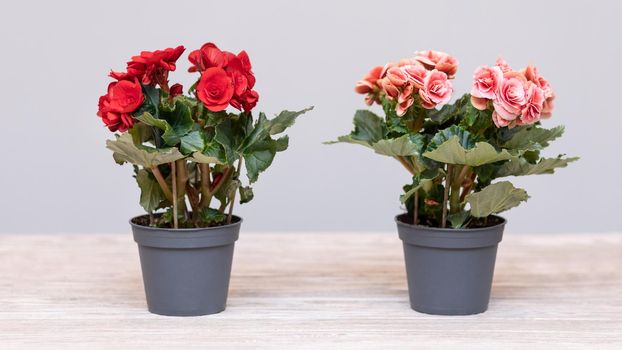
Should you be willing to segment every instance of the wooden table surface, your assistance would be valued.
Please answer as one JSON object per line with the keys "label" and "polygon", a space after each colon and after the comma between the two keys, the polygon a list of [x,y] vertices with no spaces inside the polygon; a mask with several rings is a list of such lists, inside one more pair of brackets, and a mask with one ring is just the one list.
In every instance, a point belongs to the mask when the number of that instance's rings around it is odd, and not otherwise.
{"label": "wooden table surface", "polygon": [[453,317],[420,314],[409,308],[401,242],[395,233],[242,233],[236,248],[227,310],[217,315],[188,318],[164,317],[147,313],[136,246],[130,235],[100,234],[64,235],[0,234],[0,349],[47,348],[247,348],[320,349],[324,348],[417,349],[435,348],[520,349],[622,349],[622,234],[507,235],[500,245],[490,307],[485,314]]}

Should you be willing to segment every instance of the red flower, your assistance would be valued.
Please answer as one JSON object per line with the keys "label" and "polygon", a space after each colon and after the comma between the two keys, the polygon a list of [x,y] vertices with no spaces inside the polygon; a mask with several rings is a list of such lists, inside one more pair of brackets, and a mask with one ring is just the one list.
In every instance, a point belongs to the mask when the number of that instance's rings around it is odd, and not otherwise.
{"label": "red flower", "polygon": [[209,68],[214,67],[218,67],[222,68],[226,66],[228,62],[228,55],[224,52],[219,49],[215,44],[211,43],[206,43],[198,50],[193,51],[189,54],[188,59],[194,65],[189,68],[189,72],[203,71]]}
{"label": "red flower", "polygon": [[133,118],[128,114],[124,113],[120,113],[114,112],[110,110],[110,101],[108,95],[100,96],[99,103],[99,110],[97,114],[108,128],[111,132],[119,131],[123,132],[128,130],[133,126],[134,122]]}
{"label": "red flower", "polygon": [[108,88],[109,106],[112,111],[120,113],[129,113],[134,111],[144,102],[144,97],[140,83],[139,83],[135,77],[134,81],[124,80],[115,83],[111,83]]}
{"label": "red flower", "polygon": [[110,76],[118,80],[125,80],[137,78],[144,84],[151,84],[158,83],[163,84],[167,82],[168,72],[176,70],[176,61],[186,49],[182,45],[175,48],[168,48],[164,50],[157,50],[153,52],[145,51],[141,52],[139,56],[133,56],[127,64],[127,72],[111,72]]}
{"label": "red flower", "polygon": [[232,80],[225,70],[219,67],[212,67],[205,70],[202,74],[196,89],[198,97],[210,111],[214,111],[215,112],[224,110],[229,104],[234,93],[234,86]]}
{"label": "red flower", "polygon": [[108,88],[108,93],[99,99],[99,109],[97,114],[111,131],[117,131],[125,132],[133,126],[134,121],[130,114],[140,107],[144,100],[144,96],[140,84],[135,77],[134,81],[125,80],[111,83]]}
{"label": "red flower", "polygon": [[258,101],[259,97],[258,93],[253,90],[248,90],[241,96],[232,98],[230,105],[239,110],[243,109],[247,112],[251,110],[255,107]]}
{"label": "red flower", "polygon": [[[211,68],[219,68],[227,74],[231,81],[233,88],[232,96],[229,102],[235,109],[249,111],[257,104],[259,96],[257,92],[252,90],[256,81],[248,54],[243,50],[237,55],[227,51],[222,51],[214,43],[206,43],[198,50],[193,51],[189,55],[189,60],[192,64],[188,71],[193,72],[199,71],[204,73]],[[213,101],[211,105],[199,96],[209,109],[214,108]],[[219,106],[220,110],[227,108]],[[200,93],[198,87],[196,92]],[[203,76],[200,81],[204,81]],[[204,97],[206,92],[203,92]]]}
{"label": "red flower", "polygon": [[169,91],[170,95],[171,98],[176,96],[179,95],[183,94],[183,86],[180,84],[177,83],[171,86]]}

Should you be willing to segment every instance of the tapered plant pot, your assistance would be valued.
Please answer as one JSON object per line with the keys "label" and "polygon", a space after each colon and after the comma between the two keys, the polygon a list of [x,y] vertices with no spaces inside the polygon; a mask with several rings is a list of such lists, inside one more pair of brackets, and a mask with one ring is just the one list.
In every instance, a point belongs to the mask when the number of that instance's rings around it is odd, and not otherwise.
{"label": "tapered plant pot", "polygon": [[503,231],[506,222],[503,218],[495,216],[492,221],[496,224],[487,227],[468,229],[446,229],[408,224],[407,213],[396,217],[399,236],[403,243],[410,302],[411,307],[418,312],[441,315],[465,315],[481,313],[487,310],[490,296],[498,243],[502,240]]}
{"label": "tapered plant pot", "polygon": [[157,228],[140,225],[137,217],[130,220],[134,238],[138,246],[146,297],[149,311],[156,314],[171,316],[195,316],[212,314],[224,311],[226,304],[235,242],[238,238],[240,226],[243,221],[240,217],[234,216],[231,224],[208,228],[176,229]]}

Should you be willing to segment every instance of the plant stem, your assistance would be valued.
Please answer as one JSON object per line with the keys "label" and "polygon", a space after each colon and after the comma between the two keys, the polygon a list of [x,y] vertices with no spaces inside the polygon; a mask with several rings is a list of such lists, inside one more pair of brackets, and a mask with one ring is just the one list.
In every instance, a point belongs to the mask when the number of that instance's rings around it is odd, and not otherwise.
{"label": "plant stem", "polygon": [[174,229],[178,229],[178,221],[177,214],[178,210],[177,185],[176,163],[175,162],[171,162],[172,180],[172,184],[173,190],[172,188],[173,204],[173,217]]}
{"label": "plant stem", "polygon": [[209,207],[211,201],[212,195],[210,191],[211,184],[210,181],[210,165],[202,162],[199,166],[201,175],[201,200],[200,207],[202,208]]}
{"label": "plant stem", "polygon": [[[458,177],[454,176],[450,180],[450,188],[451,192],[450,193],[449,212],[453,214],[460,211],[460,190],[462,181],[462,177],[461,177],[467,168],[467,166],[464,166],[458,176]],[[452,172],[455,173],[457,169],[453,169]]]}
{"label": "plant stem", "polygon": [[172,202],[173,197],[171,192],[157,165],[151,168],[152,173],[156,179],[165,196],[168,200]]}
{"label": "plant stem", "polygon": [[414,200],[413,219],[413,225],[417,225],[418,224],[418,220],[419,202],[419,191],[416,191],[414,195]]}
{"label": "plant stem", "polygon": [[[235,191],[232,196],[230,200],[229,209],[227,220],[227,224],[230,224],[232,220],[232,214],[235,201],[235,199],[237,191]],[[240,157],[238,164],[237,170],[235,172],[234,178],[240,177],[239,176],[243,163],[243,157]]]}
{"label": "plant stem", "polygon": [[441,228],[446,228],[447,213],[447,209],[449,190],[451,183],[452,173],[453,167],[451,164],[447,164],[447,173],[445,179],[445,184],[443,200],[442,207],[442,215]]}
{"label": "plant stem", "polygon": [[414,171],[413,167],[407,160],[400,156],[395,156],[397,157],[393,157],[397,160],[412,174],[410,175],[415,175],[415,171]]}
{"label": "plant stem", "polygon": [[188,180],[187,164],[185,159],[181,159],[176,161],[177,181],[177,186],[178,196],[177,198],[181,199],[180,208],[183,210],[184,218],[187,219],[188,215],[185,198],[186,194],[186,184]]}

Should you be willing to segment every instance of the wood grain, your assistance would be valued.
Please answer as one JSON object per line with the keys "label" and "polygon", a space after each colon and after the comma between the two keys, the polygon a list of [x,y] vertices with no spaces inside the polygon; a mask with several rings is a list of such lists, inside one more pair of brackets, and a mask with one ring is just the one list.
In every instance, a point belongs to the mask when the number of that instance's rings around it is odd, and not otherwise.
{"label": "wood grain", "polygon": [[622,234],[507,235],[500,246],[490,308],[486,313],[472,316],[448,317],[419,314],[409,309],[401,243],[395,233],[303,233],[255,234],[243,232],[236,246],[228,307],[223,313],[206,317],[174,318],[149,314],[146,309],[136,247],[130,235],[96,234],[68,235],[0,235],[0,349],[47,348],[281,348],[294,349],[347,348],[385,348],[570,349],[622,349]]}

